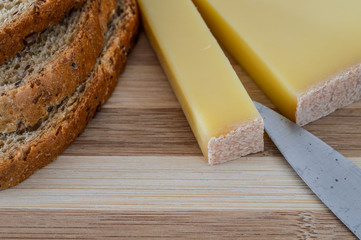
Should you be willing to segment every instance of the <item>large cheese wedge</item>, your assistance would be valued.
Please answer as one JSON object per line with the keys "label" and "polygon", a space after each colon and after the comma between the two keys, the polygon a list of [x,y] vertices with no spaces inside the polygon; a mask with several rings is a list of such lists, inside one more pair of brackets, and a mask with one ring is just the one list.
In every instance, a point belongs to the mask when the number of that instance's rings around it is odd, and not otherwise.
{"label": "large cheese wedge", "polygon": [[195,136],[204,155],[210,164],[215,164],[238,158],[241,156],[263,150],[263,121],[226,57],[209,30],[191,0],[140,0],[139,3],[146,32],[186,116]]}
{"label": "large cheese wedge", "polygon": [[326,115],[361,98],[361,0],[304,0],[300,1],[278,0],[194,0],[194,2],[217,38],[237,60],[284,115],[302,125]]}

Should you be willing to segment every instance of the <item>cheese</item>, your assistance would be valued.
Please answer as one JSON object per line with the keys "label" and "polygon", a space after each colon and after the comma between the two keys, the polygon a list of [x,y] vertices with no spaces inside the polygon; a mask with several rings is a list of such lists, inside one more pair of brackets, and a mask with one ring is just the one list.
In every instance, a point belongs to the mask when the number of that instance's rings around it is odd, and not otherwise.
{"label": "cheese", "polygon": [[210,164],[215,164],[238,158],[247,154],[263,150],[263,121],[226,57],[207,27],[191,0],[140,0],[139,3],[146,32],[167,76],[204,155]]}
{"label": "cheese", "polygon": [[305,0],[301,1],[279,0],[193,0],[197,6],[216,37],[223,43],[225,47],[237,60],[284,115],[302,125],[326,115],[335,110],[361,98],[361,13],[361,0]]}

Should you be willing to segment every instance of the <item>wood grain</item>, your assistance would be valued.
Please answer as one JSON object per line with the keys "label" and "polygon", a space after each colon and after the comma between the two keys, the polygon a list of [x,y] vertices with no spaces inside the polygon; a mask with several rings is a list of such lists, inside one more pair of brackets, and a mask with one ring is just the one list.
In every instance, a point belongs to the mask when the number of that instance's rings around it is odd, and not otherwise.
{"label": "wood grain", "polygon": [[326,211],[296,211],[292,212],[278,211],[253,211],[251,215],[246,211],[129,211],[91,211],[69,210],[25,210],[20,213],[17,209],[1,210],[0,214],[5,217],[0,219],[0,232],[5,239],[29,239],[29,235],[33,239],[164,239],[249,239],[258,240],[281,239],[353,239],[352,234],[344,231],[343,227],[337,224],[338,220]]}
{"label": "wood grain", "polygon": [[[350,232],[315,196],[292,170],[266,135],[264,153],[253,154],[219,166],[208,166],[202,156],[196,141],[150,45],[142,31],[126,68],[112,97],[73,144],[55,161],[16,187],[0,192],[0,239],[215,239],[355,239]],[[305,127],[324,140],[361,167],[361,103],[359,102],[340,110]],[[242,69],[229,57],[234,68],[252,98],[270,107],[275,108]]]}
{"label": "wood grain", "polygon": [[[57,160],[14,188],[1,192],[0,204],[1,208],[23,208],[32,209],[51,208],[113,210],[195,210],[243,210],[247,211],[258,210],[325,210],[324,206],[300,179],[283,158],[279,157],[269,157],[245,158],[218,166],[209,166],[205,164],[202,156],[196,157],[187,156],[181,157],[157,156],[113,156],[101,157],[79,156],[61,156]],[[361,167],[361,158],[351,160],[357,165]]]}

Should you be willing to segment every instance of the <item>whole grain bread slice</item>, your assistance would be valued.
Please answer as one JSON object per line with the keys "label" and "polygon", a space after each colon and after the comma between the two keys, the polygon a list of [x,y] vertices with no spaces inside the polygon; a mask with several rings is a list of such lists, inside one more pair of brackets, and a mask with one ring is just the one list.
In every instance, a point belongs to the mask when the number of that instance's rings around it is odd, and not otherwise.
{"label": "whole grain bread slice", "polygon": [[63,19],[61,23],[54,25],[41,34],[37,42],[18,53],[12,58],[0,66],[0,131],[9,133],[14,131],[21,132],[30,127],[34,126],[47,117],[49,113],[48,109],[50,105],[58,105],[65,97],[69,97],[74,91],[86,78],[92,69],[102,48],[104,38],[104,34],[107,28],[107,23],[114,11],[116,4],[116,0],[87,0],[85,4],[80,8],[73,11]]}
{"label": "whole grain bread slice", "polygon": [[0,3],[0,64],[13,57],[15,53],[22,50],[27,45],[32,43],[36,39],[37,35],[49,26],[54,24],[60,21],[64,14],[74,7],[80,7],[85,0],[2,0]]}
{"label": "whole grain bread slice", "polygon": [[101,105],[105,103],[116,86],[120,72],[122,72],[126,64],[127,54],[132,49],[139,24],[138,10],[135,0],[117,0],[117,9],[109,24],[105,42],[100,56],[94,68],[89,76],[75,91],[71,96],[66,98],[59,105],[53,105],[48,117],[35,129],[29,129],[25,132],[21,134],[14,133],[0,133],[0,189],[4,189],[15,185],[29,177],[36,170],[46,165],[64,151],[67,146],[82,132],[87,124],[92,118]]}

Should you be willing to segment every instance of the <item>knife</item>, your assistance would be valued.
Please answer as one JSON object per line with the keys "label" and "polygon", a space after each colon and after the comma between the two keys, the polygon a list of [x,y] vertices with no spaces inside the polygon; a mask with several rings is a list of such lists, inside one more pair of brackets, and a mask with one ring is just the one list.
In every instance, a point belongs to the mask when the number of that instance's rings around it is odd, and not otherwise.
{"label": "knife", "polygon": [[263,118],[266,132],[288,162],[297,173],[308,186],[317,196],[360,240],[361,238],[361,169],[347,159],[334,149],[306,130],[277,113],[261,104],[254,101],[256,107]]}

